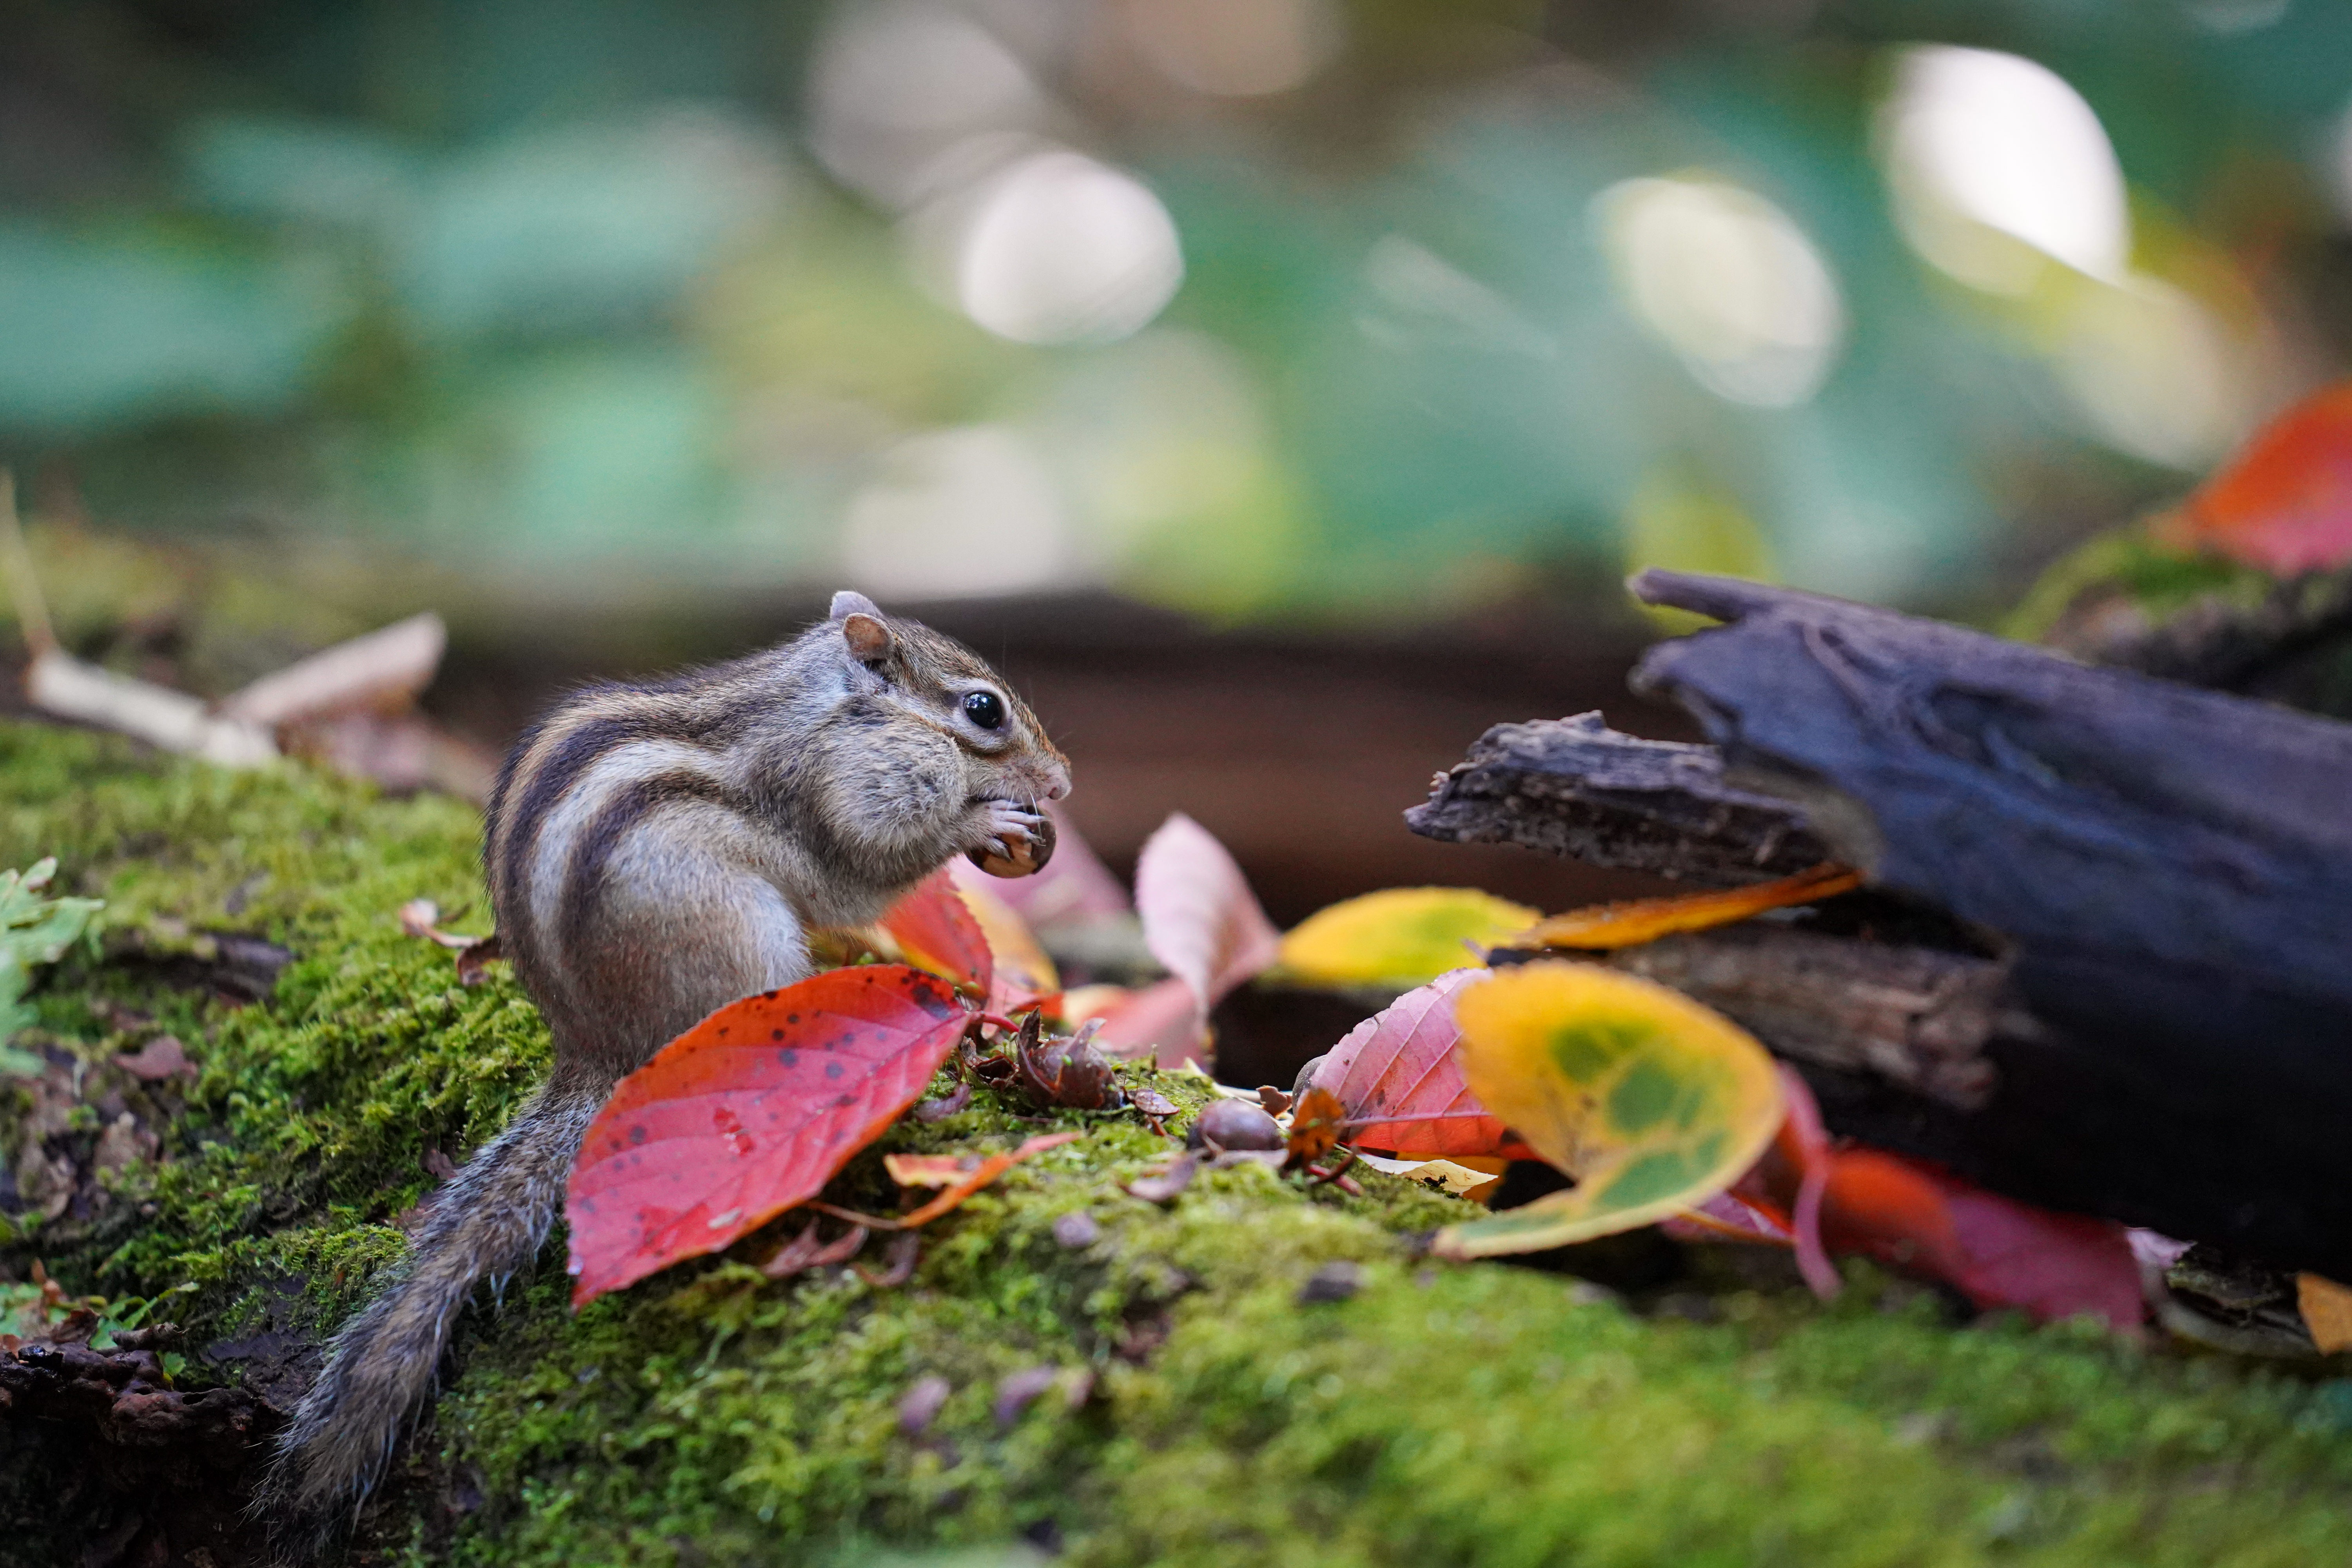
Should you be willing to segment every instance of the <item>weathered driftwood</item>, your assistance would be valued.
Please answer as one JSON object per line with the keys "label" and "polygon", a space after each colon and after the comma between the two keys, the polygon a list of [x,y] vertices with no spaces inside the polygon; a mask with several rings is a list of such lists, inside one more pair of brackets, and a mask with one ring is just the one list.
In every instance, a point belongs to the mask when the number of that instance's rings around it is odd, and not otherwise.
{"label": "weathered driftwood", "polygon": [[1610,730],[1596,711],[1565,719],[1496,725],[1473,745],[1465,761],[1437,779],[1430,801],[1407,812],[1407,823],[1417,834],[1457,842],[1514,844],[1600,865],[1725,886],[1759,881],[1799,872],[1829,857],[1792,805],[1727,784],[1717,748],[1640,739]]}
{"label": "weathered driftwood", "polygon": [[[1823,932],[1802,956],[1775,948],[1799,933],[1706,933],[1620,961],[1714,1001],[1805,1066],[1833,1130],[1945,1163],[1975,1180],[2028,1200],[2101,1215],[2344,1277],[2352,1268],[2352,726],[2073,661],[1956,627],[1753,584],[1649,573],[1635,593],[1729,623],[1651,650],[1634,683],[1683,702],[1722,749],[1678,748],[1696,789],[1677,802],[1671,775],[1637,795],[1640,822],[1677,827],[1595,833],[1591,800],[1613,790],[1573,775],[1579,754],[1496,731],[1412,819],[1423,830],[1615,858],[1622,839],[1664,859],[1683,832],[1693,841],[1685,874],[1722,879],[1757,844],[1714,813],[1722,791],[1764,787],[1796,801],[1816,857],[1862,867],[1874,885],[1930,904],[2002,943],[2000,962],[1938,952],[1889,998],[1871,975],[1906,950]],[[1586,754],[1604,766],[1622,741],[1588,723]],[[1943,1005],[1910,1010],[1941,974],[1965,977]]]}
{"label": "weathered driftwood", "polygon": [[2008,994],[2003,962],[1927,948],[1868,942],[1754,921],[1736,926],[1672,936],[1608,954],[1610,965],[1667,984],[1728,1016],[1783,1056],[1826,1068],[1868,1073],[1959,1109],[1980,1108],[1992,1093],[1998,1075],[1986,1049],[1998,1034],[2031,1038],[2039,1027]]}
{"label": "weathered driftwood", "polygon": [[2236,1057],[2273,1091],[2297,1083],[2334,1108],[2352,1106],[2352,726],[2070,660],[1972,631],[1804,594],[1726,580],[1648,573],[1635,593],[1733,623],[1654,648],[1633,675],[1638,689],[1672,695],[1691,710],[1733,763],[1776,774],[1810,799],[1849,802],[1860,810],[1809,814],[1841,860],[2015,942],[2018,986],[2040,1016],[2129,1047],[2153,1068],[2210,1075],[2217,1057]]}

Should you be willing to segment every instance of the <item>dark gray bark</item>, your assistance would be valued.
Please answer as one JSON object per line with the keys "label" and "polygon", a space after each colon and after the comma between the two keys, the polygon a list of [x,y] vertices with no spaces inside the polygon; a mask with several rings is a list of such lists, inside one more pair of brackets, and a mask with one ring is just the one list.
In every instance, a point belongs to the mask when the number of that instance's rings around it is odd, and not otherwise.
{"label": "dark gray bark", "polygon": [[1597,711],[1565,719],[1496,725],[1473,745],[1465,761],[1437,780],[1429,801],[1406,812],[1408,826],[1425,837],[1458,842],[1514,844],[1605,867],[1638,870],[1713,885],[1738,885],[1793,874],[1828,858],[1827,852],[1792,805],[1727,784],[1717,748],[1645,740],[1611,731]]}
{"label": "dark gray bark", "polygon": [[1864,868],[1874,891],[1939,910],[1994,945],[1970,957],[1971,940],[1892,944],[1850,921],[1806,932],[1768,923],[1671,940],[1613,959],[1712,1002],[1805,1067],[1834,1131],[1946,1163],[1970,1178],[2028,1201],[2112,1217],[2344,1278],[2352,1268],[2352,726],[2107,668],[1949,626],[1756,584],[1650,572],[1635,594],[1727,623],[1652,649],[1634,686],[1681,701],[1719,747],[1664,747],[1610,734],[1594,720],[1498,727],[1409,819],[1431,836],[1515,843],[1710,881],[1753,880],[1828,858]]}
{"label": "dark gray bark", "polygon": [[2030,1038],[2039,1027],[2007,992],[2005,963],[1934,949],[1855,940],[1758,921],[1732,926],[1671,936],[1608,954],[1611,966],[1666,984],[1727,1015],[1782,1056],[1826,1068],[1868,1074],[1957,1108],[1975,1110],[1990,1099],[1999,1076],[1986,1050],[1998,1033]]}

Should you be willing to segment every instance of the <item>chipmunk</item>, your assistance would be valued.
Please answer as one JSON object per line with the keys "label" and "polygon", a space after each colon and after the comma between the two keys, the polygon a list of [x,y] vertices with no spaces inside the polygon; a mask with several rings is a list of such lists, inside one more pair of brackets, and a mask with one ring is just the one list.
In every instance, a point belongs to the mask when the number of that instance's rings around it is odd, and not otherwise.
{"label": "chipmunk", "polygon": [[280,1442],[264,1502],[319,1529],[359,1504],[390,1459],[408,1418],[432,1390],[453,1319],[486,1276],[497,1289],[533,1261],[551,1225],[583,1134],[617,1081],[719,1006],[808,976],[812,929],[865,925],[958,852],[1000,876],[1034,870],[1051,851],[1052,826],[1038,808],[1069,791],[1068,765],[1025,704],[973,653],[917,622],[887,617],[861,594],[835,595],[829,619],[780,647],[656,683],[594,686],[565,702],[516,742],[486,812],[484,860],[501,948],[552,1030],[551,1076],[507,1129],[473,1156],[433,1202],[404,1274],[343,1329]]}

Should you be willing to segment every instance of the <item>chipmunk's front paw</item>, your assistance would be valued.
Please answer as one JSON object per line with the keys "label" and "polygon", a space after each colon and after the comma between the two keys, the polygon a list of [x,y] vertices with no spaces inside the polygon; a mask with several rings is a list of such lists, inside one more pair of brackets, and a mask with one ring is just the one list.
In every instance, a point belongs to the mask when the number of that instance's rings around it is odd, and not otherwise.
{"label": "chipmunk's front paw", "polygon": [[1002,878],[1016,878],[1033,874],[1047,863],[1055,847],[1055,831],[1052,818],[1009,800],[986,801],[982,825],[982,841],[965,851],[969,859],[986,873]]}

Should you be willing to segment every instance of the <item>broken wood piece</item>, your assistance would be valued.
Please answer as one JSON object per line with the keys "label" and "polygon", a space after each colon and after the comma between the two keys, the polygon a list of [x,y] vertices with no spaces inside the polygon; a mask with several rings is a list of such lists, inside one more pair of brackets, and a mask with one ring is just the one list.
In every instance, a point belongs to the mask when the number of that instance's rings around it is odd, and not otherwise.
{"label": "broken wood piece", "polygon": [[434,679],[446,647],[446,626],[436,614],[425,612],[332,646],[257,679],[219,703],[220,716],[269,729],[357,710],[405,708]]}
{"label": "broken wood piece", "polygon": [[1924,948],[1864,942],[1782,926],[1753,922],[1675,935],[1609,953],[1608,965],[1657,982],[1725,1014],[1780,1055],[1824,1068],[1866,1072],[1962,1110],[1981,1107],[1992,1092],[1999,1073],[1984,1049],[1998,1032],[2022,1038],[2039,1028],[2006,992],[2007,966],[1997,961]]}
{"label": "broken wood piece", "polygon": [[1406,812],[1407,826],[1423,837],[1456,842],[1515,844],[1604,867],[1638,870],[1710,885],[1733,886],[1796,875],[1833,858],[1791,803],[1736,786],[1727,780],[1723,759],[1715,747],[1641,739],[1608,729],[1598,711],[1565,719],[1496,725],[1472,746],[1465,761],[1437,779],[1429,801]]}
{"label": "broken wood piece", "polygon": [[1732,580],[1651,572],[1635,580],[1636,596],[1731,622],[1653,648],[1635,670],[1635,687],[1681,700],[1738,764],[1776,773],[1811,805],[1811,823],[1873,881],[1924,899],[2017,943],[2016,984],[2038,1016],[2133,1052],[2147,1070],[2226,1079],[2329,1124],[2352,1110],[2352,963],[2351,725],[2074,661],[1970,630],[1829,598]]}
{"label": "broken wood piece", "polygon": [[215,714],[198,698],[82,662],[53,647],[37,652],[27,666],[24,683],[27,700],[35,707],[58,717],[126,734],[163,750],[230,767],[254,767],[276,759],[279,752],[267,729],[249,722]]}

